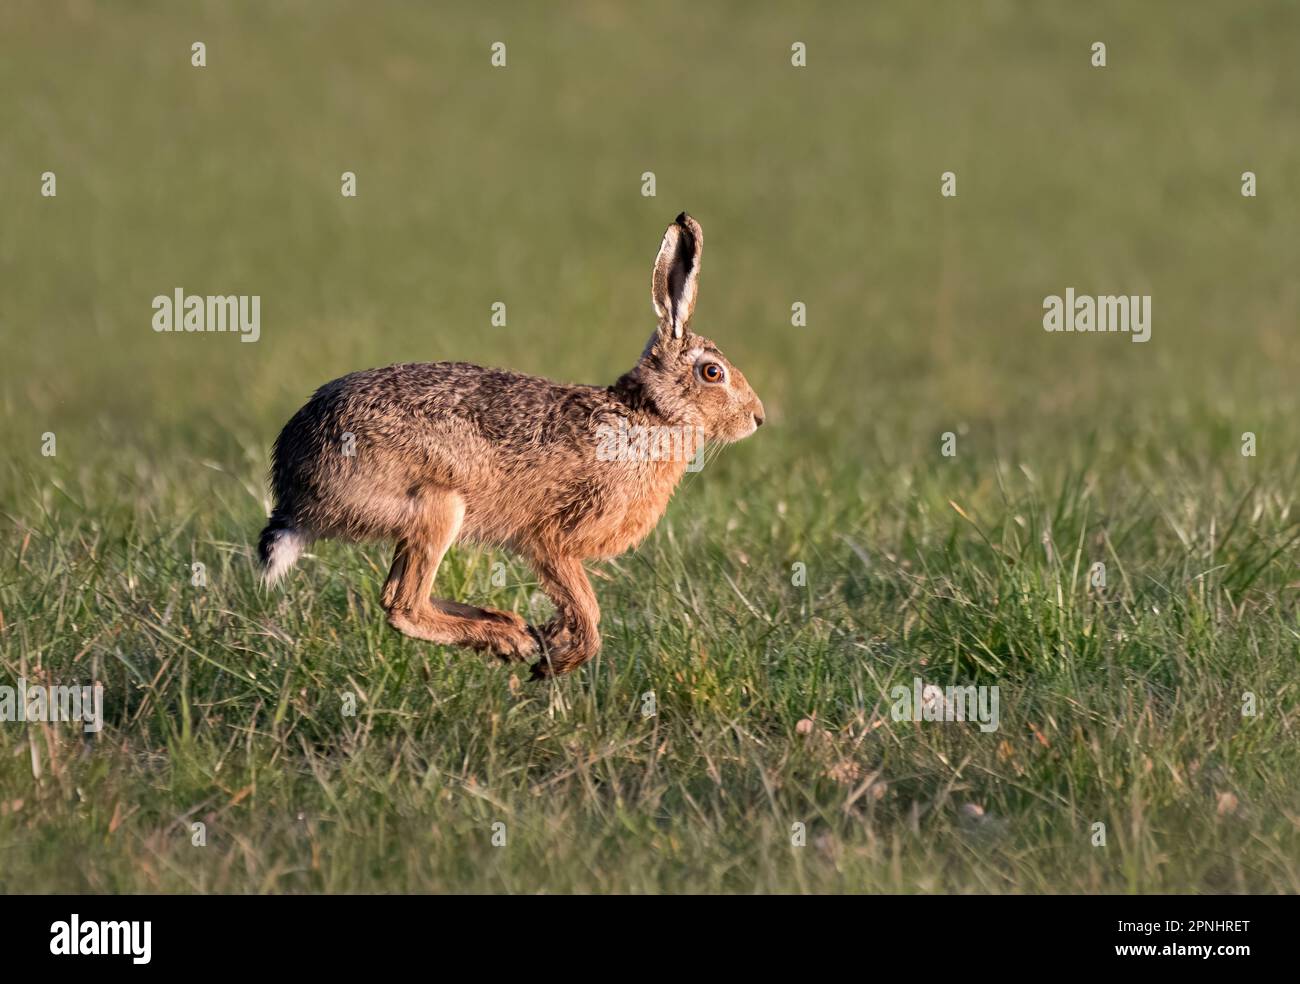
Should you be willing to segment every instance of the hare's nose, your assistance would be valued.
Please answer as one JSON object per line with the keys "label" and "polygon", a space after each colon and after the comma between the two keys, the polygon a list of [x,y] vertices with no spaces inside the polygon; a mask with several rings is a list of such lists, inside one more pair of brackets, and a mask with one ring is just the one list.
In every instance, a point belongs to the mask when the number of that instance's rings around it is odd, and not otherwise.
{"label": "hare's nose", "polygon": [[761,426],[764,422],[764,416],[760,413],[756,413],[753,415],[756,427]]}

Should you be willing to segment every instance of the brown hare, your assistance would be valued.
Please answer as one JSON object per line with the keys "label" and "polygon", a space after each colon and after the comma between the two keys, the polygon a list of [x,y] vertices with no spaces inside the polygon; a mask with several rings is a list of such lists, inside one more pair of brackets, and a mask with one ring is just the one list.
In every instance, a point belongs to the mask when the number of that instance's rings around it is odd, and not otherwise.
{"label": "brown hare", "polygon": [[[258,546],[265,582],[277,582],[313,539],[396,540],[395,556],[381,594],[388,621],[400,633],[437,643],[486,650],[508,661],[541,657],[533,666],[533,679],[571,671],[593,657],[600,648],[598,604],[582,564],[586,559],[613,558],[639,543],[658,522],[675,487],[704,441],[731,442],[747,437],[763,423],[764,408],[741,372],[733,367],[711,341],[689,331],[697,293],[703,234],[697,221],[683,212],[667,230],[654,265],[651,294],[659,323],[635,366],[610,386],[565,385],[536,377],[463,363],[402,364],[350,374],[322,386],[288,422],[274,444],[271,477],[275,506]],[[430,597],[436,573],[447,548],[461,540],[517,552],[533,567],[557,612],[540,630],[516,614]]]}

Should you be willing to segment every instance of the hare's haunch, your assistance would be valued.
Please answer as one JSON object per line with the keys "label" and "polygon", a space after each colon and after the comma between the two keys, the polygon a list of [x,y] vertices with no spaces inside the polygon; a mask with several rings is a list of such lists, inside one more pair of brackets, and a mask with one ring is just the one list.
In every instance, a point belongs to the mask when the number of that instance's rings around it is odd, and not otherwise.
{"label": "hare's haunch", "polygon": [[[286,425],[275,443],[271,476],[275,507],[258,545],[266,582],[280,579],[309,542],[317,538],[396,541],[395,557],[381,596],[391,626],[413,638],[489,651],[508,661],[538,656],[534,678],[568,672],[591,658],[600,648],[599,609],[582,561],[616,556],[640,542],[656,524],[680,478],[709,441],[732,442],[751,435],[763,421],[763,406],[744,378],[709,340],[690,332],[702,252],[702,230],[685,212],[667,230],[653,268],[652,296],[659,323],[635,366],[609,387],[568,385],[516,373],[461,363],[402,364],[351,374],[323,385]],[[557,610],[552,622],[535,629],[516,614],[430,597],[435,576],[446,550],[460,540],[511,549],[530,563]]]}

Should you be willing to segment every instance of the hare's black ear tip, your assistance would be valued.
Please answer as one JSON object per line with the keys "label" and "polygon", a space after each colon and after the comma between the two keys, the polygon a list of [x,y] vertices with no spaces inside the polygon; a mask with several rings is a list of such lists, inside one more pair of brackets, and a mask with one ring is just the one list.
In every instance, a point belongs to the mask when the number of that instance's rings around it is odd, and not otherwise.
{"label": "hare's black ear tip", "polygon": [[675,224],[688,227],[689,223],[691,217],[684,210],[675,218]]}

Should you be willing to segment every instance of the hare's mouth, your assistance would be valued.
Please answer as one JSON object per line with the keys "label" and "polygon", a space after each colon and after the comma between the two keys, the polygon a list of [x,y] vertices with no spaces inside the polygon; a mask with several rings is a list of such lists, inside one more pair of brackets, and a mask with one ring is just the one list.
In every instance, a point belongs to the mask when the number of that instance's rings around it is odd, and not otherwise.
{"label": "hare's mouth", "polygon": [[718,439],[726,443],[735,443],[752,436],[763,422],[763,417],[751,416],[747,422],[740,422],[730,433],[723,435],[718,435]]}

